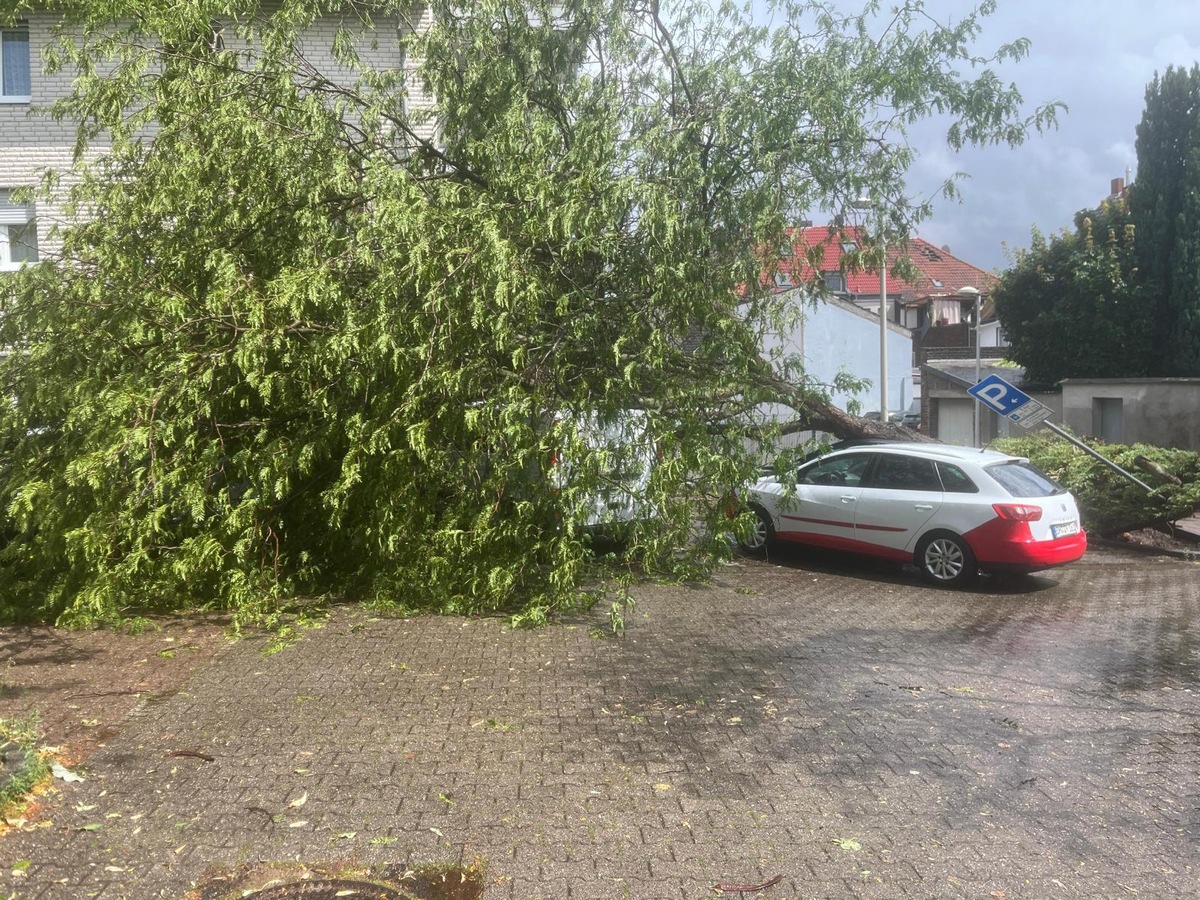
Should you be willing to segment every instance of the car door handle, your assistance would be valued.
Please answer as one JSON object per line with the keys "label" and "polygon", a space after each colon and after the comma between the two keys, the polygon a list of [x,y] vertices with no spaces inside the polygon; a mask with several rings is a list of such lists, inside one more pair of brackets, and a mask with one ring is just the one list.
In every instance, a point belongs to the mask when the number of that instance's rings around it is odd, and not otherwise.
{"label": "car door handle", "polygon": [[932,511],[934,508],[934,506],[929,504],[916,504],[915,507],[916,510],[928,511]]}
{"label": "car door handle", "polygon": [[850,503],[855,501],[855,496],[851,495],[843,495],[840,500],[844,503]]}

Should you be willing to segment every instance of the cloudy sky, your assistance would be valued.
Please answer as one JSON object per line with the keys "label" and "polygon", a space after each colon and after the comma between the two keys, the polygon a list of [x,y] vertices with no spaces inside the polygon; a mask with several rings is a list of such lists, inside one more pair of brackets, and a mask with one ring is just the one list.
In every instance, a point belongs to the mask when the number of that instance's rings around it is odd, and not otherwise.
{"label": "cloudy sky", "polygon": [[[988,270],[1006,267],[1004,246],[1028,247],[1031,226],[1051,233],[1069,225],[1076,210],[1094,206],[1108,194],[1111,178],[1124,176],[1128,166],[1136,177],[1135,129],[1144,108],[1146,85],[1169,64],[1189,67],[1200,60],[1200,2],[1185,0],[998,0],[996,13],[985,21],[978,49],[987,51],[1024,35],[1032,42],[1029,57],[1017,64],[1006,64],[999,72],[1006,81],[1015,81],[1029,105],[1059,99],[1070,108],[1060,119],[1058,130],[1034,137],[1022,146],[949,151],[941,140],[945,128],[918,127],[909,140],[922,154],[911,176],[911,186],[930,189],[951,173],[962,171],[970,177],[960,183],[963,202],[940,201],[933,218],[922,225],[920,236],[938,245],[948,245],[956,256]],[[970,6],[966,0],[927,0],[926,9],[941,19],[957,17]],[[848,10],[862,8],[858,0],[837,0],[837,5]],[[882,0],[885,11],[897,0]]]}

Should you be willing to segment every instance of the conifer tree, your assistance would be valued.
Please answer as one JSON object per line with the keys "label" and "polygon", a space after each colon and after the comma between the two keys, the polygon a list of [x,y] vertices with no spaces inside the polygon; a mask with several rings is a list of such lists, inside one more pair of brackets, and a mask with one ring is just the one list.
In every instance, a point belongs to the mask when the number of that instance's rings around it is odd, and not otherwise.
{"label": "conifer tree", "polygon": [[1147,86],[1145,111],[1137,128],[1137,178],[1131,192],[1131,212],[1136,234],[1137,262],[1153,324],[1150,374],[1165,376],[1200,376],[1200,64],[1189,69],[1170,67]]}

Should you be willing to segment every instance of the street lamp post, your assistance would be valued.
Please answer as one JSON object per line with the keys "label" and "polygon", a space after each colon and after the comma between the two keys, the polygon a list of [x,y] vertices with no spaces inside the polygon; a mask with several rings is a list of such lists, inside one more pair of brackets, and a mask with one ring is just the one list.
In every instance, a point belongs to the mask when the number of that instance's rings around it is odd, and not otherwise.
{"label": "street lamp post", "polygon": [[890,423],[888,393],[887,320],[887,266],[886,245],[881,228],[880,237],[880,265],[879,270],[880,292],[879,312],[880,318],[880,404],[881,422],[886,425]]}
{"label": "street lamp post", "polygon": [[[972,286],[964,286],[958,290],[959,296],[974,300],[974,311],[973,315],[975,356],[975,385],[981,380],[981,358],[979,330],[981,323],[981,295],[979,290]],[[977,400],[973,405],[973,446],[977,448],[981,447],[980,438],[980,405]]]}

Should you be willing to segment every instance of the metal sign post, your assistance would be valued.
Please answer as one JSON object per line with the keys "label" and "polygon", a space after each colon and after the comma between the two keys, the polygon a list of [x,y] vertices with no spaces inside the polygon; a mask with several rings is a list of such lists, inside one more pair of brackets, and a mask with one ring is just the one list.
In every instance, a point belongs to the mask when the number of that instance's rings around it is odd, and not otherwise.
{"label": "metal sign post", "polygon": [[1105,457],[1060,427],[1046,420],[1053,414],[1053,410],[1034,399],[998,376],[991,375],[966,390],[978,401],[1000,415],[1028,430],[1039,423],[1044,423],[1048,428],[1148,492],[1153,492],[1153,488],[1129,472]]}
{"label": "metal sign post", "polygon": [[1148,492],[1153,492],[1153,488],[1129,472],[1105,457],[1060,427],[1049,421],[1044,424],[1052,431],[1070,442]]}

